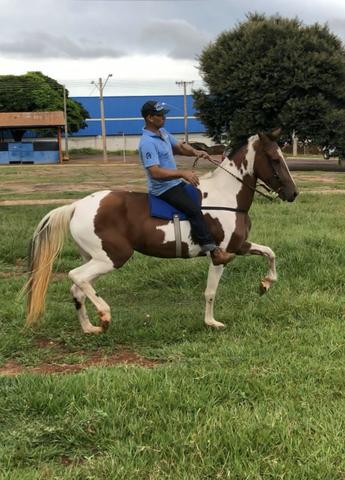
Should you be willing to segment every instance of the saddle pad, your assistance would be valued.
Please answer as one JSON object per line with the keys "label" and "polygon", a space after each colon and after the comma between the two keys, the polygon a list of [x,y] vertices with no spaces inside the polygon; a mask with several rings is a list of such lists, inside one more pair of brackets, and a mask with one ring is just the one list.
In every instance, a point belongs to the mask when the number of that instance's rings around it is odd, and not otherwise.
{"label": "saddle pad", "polygon": [[[165,201],[149,193],[149,199],[150,213],[152,217],[160,218],[168,220],[172,220],[174,215],[178,215],[180,220],[187,220],[187,216],[182,212],[178,210]],[[196,187],[190,184],[186,184],[184,187],[185,191],[190,195],[194,202],[200,205],[200,196],[199,192]]]}

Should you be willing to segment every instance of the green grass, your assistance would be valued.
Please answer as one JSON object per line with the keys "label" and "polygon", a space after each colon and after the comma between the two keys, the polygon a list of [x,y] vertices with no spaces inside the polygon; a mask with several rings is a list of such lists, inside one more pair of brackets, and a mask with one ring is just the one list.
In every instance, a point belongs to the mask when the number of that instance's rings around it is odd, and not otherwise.
{"label": "green grass", "polygon": [[[92,368],[79,374],[66,376],[24,374],[14,378],[0,377],[0,480],[64,479],[112,479],[189,480],[212,479],[251,480],[272,479],[339,480],[345,477],[344,435],[345,389],[344,269],[345,265],[344,232],[345,207],[342,195],[303,194],[292,205],[257,200],[251,211],[253,227],[250,239],[270,246],[276,251],[279,280],[264,298],[258,295],[259,280],[267,271],[265,259],[255,257],[238,258],[225,270],[217,295],[215,318],[227,325],[226,331],[212,331],[203,327],[204,291],[207,272],[207,259],[195,259],[187,261],[154,259],[137,254],[120,270],[97,281],[97,292],[111,304],[114,321],[106,335],[88,337],[81,333],[69,292],[70,283],[66,277],[58,277],[50,285],[44,322],[35,330],[23,329],[24,305],[17,295],[25,280],[22,271],[29,239],[37,222],[52,207],[46,206],[0,207],[0,229],[2,236],[0,246],[1,272],[18,272],[16,277],[0,278],[1,316],[0,358],[2,364],[11,359],[28,366],[51,360],[54,349],[38,347],[38,340],[48,339],[65,348],[65,362],[78,362],[96,350],[108,354],[126,347],[148,357],[161,359],[164,363],[152,369],[124,365],[105,368]],[[56,272],[66,272],[80,263],[75,247],[69,240],[55,268]],[[89,304],[92,321],[96,322],[96,315]]]}

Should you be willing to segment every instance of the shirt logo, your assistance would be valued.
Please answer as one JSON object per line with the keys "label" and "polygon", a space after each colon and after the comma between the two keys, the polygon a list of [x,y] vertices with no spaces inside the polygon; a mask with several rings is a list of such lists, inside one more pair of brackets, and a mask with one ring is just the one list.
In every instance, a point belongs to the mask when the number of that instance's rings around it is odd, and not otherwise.
{"label": "shirt logo", "polygon": [[152,157],[151,153],[149,152],[147,152],[146,155],[146,159],[151,159]]}

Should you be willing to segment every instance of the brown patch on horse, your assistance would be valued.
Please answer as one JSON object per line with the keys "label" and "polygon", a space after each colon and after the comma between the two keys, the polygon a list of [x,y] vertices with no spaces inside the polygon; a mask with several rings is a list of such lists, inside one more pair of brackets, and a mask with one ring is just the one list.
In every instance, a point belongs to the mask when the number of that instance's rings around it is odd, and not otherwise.
{"label": "brown patch on horse", "polygon": [[204,199],[208,197],[208,192],[204,192],[203,195],[203,197]]}
{"label": "brown patch on horse", "polygon": [[237,209],[248,211],[251,205],[253,200],[254,192],[249,187],[255,188],[256,182],[256,178],[248,174],[243,177],[244,184],[242,184],[241,188],[236,197]]}
{"label": "brown patch on horse", "polygon": [[[206,213],[205,215],[204,213],[204,218],[207,224],[212,237],[217,245],[218,245],[224,240],[225,234],[222,226],[221,223],[218,218],[212,218],[210,214]],[[197,239],[193,233],[192,231],[191,233],[191,237],[193,242],[197,244],[199,244],[198,243]]]}
{"label": "brown patch on horse", "polygon": [[242,213],[237,213],[236,216],[235,229],[231,236],[229,243],[226,249],[227,251],[232,252],[238,253],[241,249],[247,238],[249,234],[251,226],[251,222],[248,214]]}
{"label": "brown patch on horse", "polygon": [[[113,261],[114,267],[119,268],[128,260],[135,250],[147,255],[166,258],[172,258],[176,257],[176,242],[174,241],[164,243],[165,235],[163,231],[157,228],[169,224],[167,220],[150,217],[148,197],[147,193],[113,191],[101,200],[100,205],[94,220],[95,232],[102,242],[102,247],[112,261]],[[188,245],[182,242],[182,258],[188,258]]]}
{"label": "brown patch on horse", "polygon": [[242,166],[246,169],[248,165],[248,160],[247,162],[246,156],[248,149],[247,145],[245,145],[238,150],[229,158],[230,162],[234,163],[238,170],[240,170]]}

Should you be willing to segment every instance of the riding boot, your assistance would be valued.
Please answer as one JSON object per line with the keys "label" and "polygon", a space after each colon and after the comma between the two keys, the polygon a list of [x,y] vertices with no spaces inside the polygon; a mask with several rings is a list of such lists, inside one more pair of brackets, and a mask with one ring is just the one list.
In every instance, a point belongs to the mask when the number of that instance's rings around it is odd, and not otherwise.
{"label": "riding boot", "polygon": [[236,255],[233,253],[228,252],[224,250],[219,247],[216,247],[215,249],[210,252],[211,260],[212,258],[213,265],[217,266],[220,265],[225,265],[231,261]]}

